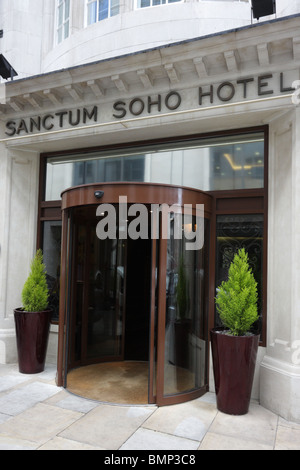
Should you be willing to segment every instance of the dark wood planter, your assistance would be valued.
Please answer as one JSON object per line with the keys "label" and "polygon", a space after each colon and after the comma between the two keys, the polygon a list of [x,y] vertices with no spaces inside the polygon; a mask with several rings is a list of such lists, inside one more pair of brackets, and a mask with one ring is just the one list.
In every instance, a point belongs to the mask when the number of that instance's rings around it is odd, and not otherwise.
{"label": "dark wood planter", "polygon": [[40,312],[25,312],[22,308],[14,309],[15,325],[19,367],[19,372],[26,374],[34,374],[44,371],[45,363],[48,342],[52,309],[47,310]]}
{"label": "dark wood planter", "polygon": [[212,353],[217,405],[218,410],[230,415],[243,415],[247,413],[249,408],[257,355],[259,340],[259,335],[243,336],[235,337],[224,334],[224,328],[217,328],[210,331],[211,337]]}

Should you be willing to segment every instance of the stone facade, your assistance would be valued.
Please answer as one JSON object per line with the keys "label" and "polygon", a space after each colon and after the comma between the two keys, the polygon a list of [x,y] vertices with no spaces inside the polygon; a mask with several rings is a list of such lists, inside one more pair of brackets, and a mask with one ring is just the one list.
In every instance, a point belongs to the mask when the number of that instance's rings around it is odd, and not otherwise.
{"label": "stone facade", "polygon": [[[266,346],[260,348],[253,396],[259,399],[262,405],[290,420],[300,421],[300,322],[299,318],[300,244],[299,208],[300,163],[300,110],[297,99],[293,101],[295,82],[300,79],[300,16],[269,21],[249,26],[249,2],[233,2],[232,8],[241,9],[241,16],[223,23],[225,29],[244,26],[233,31],[221,32],[213,31],[209,20],[205,28],[194,24],[195,13],[209,3],[209,17],[221,2],[185,2],[169,7],[170,17],[166,16],[159,34],[155,28],[159,28],[153,15],[142,38],[134,21],[140,25],[146,21],[146,11],[125,11],[117,17],[108,19],[116,33],[116,44],[113,51],[109,49],[110,40],[105,41],[100,54],[97,45],[100,22],[83,30],[81,25],[73,23],[72,35],[60,45],[51,48],[49,38],[53,15],[49,1],[32,0],[22,3],[26,11],[19,15],[20,29],[11,43],[13,47],[8,46],[9,28],[6,37],[5,55],[25,79],[5,83],[0,113],[0,273],[0,363],[16,362],[13,308],[20,306],[20,294],[36,244],[39,179],[39,156],[41,152],[83,148],[114,143],[140,142],[152,138],[160,138],[269,125],[268,263],[267,338]],[[26,39],[31,45],[26,51],[34,56],[28,69],[29,57],[23,63],[15,50],[22,39],[23,20],[27,28]],[[20,2],[10,0],[11,7],[7,9],[7,1],[1,0],[0,9],[8,26],[18,9]],[[53,325],[48,360],[56,362],[57,327]],[[176,21],[167,29],[166,24],[175,18],[181,19],[183,8],[189,18],[179,36]],[[36,3],[35,15],[47,26],[42,28],[39,21],[27,23],[28,6]],[[80,110],[82,118],[75,127],[70,120],[69,112]],[[120,19],[129,28],[119,45]],[[126,45],[128,37],[140,37],[136,49]],[[181,102],[172,110],[170,93]],[[40,45],[38,39],[43,30],[47,39]],[[84,38],[89,36],[94,45],[90,49]],[[73,1],[73,9],[79,8],[79,2]],[[159,96],[162,104],[160,110],[156,104]],[[297,9],[300,2],[290,2]],[[283,2],[277,2],[284,13]],[[34,29],[37,36],[28,37]]]}

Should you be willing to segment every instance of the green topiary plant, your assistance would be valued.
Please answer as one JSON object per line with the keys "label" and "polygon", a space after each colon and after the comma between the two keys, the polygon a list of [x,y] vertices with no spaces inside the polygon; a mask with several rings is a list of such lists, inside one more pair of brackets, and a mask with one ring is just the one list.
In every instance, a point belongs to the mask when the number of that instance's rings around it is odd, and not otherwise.
{"label": "green topiary plant", "polygon": [[43,263],[43,258],[42,251],[38,250],[31,264],[31,271],[24,285],[22,292],[22,301],[24,310],[30,312],[37,312],[46,310],[48,306],[48,298],[49,296],[47,283],[46,278],[45,266]]}
{"label": "green topiary plant", "polygon": [[223,325],[230,330],[230,334],[237,336],[244,336],[250,329],[254,322],[258,319],[257,300],[257,283],[254,278],[253,274],[248,262],[248,255],[244,249],[240,249],[234,257],[229,269],[229,276],[227,281],[223,281],[216,297],[216,307]]}

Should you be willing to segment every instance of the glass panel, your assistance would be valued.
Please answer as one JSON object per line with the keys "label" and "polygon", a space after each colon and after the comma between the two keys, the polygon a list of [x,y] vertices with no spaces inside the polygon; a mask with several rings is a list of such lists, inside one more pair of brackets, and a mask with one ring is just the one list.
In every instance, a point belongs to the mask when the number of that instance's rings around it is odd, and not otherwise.
{"label": "glass panel", "polygon": [[[152,273],[152,281],[155,277],[155,281],[151,285],[152,295],[151,299],[154,318],[152,319],[153,323],[153,329],[151,333],[152,348],[152,357],[150,357],[150,361],[152,361],[152,367],[153,365],[152,374],[152,396],[156,398],[157,392],[157,347],[158,333],[157,329],[158,325],[158,291],[159,281],[158,277],[159,269],[159,240],[157,240],[155,244],[155,260],[152,259],[152,263],[155,262],[155,274]],[[153,251],[152,252],[152,256],[154,256]]]}
{"label": "glass panel", "polygon": [[61,0],[58,5],[57,24],[58,28],[57,29],[57,39],[58,43],[62,42],[62,40],[67,38],[69,35],[69,26],[70,4],[70,0]]}
{"label": "glass panel", "polygon": [[149,7],[150,5],[150,0],[138,0],[138,6],[137,4],[138,8],[140,8]]}
{"label": "glass panel", "polygon": [[127,241],[127,255],[126,278],[126,311],[124,359],[131,361],[140,361],[147,363],[149,359],[150,308],[151,268],[151,241],[139,239],[133,240],[129,238]]}
{"label": "glass panel", "polygon": [[[227,215],[217,216],[217,224],[216,271],[216,286],[218,287],[222,282],[227,280],[229,266],[233,259],[235,253],[241,248],[245,248],[249,257],[249,263],[255,278],[258,284],[258,310],[260,314],[260,319],[258,324],[254,325],[254,329],[261,331],[262,313],[263,277],[263,245],[264,217],[261,213],[257,215]],[[216,324],[220,326],[220,321],[216,311]]]}
{"label": "glass panel", "polygon": [[63,22],[64,7],[63,3],[61,3],[58,8],[58,26],[61,26]]}
{"label": "glass panel", "polygon": [[46,190],[45,191],[45,200],[49,201],[52,200],[59,200],[61,196],[60,195],[63,187],[65,189],[72,186],[72,174],[76,171],[76,167],[73,167],[72,163],[62,163],[57,166],[51,164],[47,164]]}
{"label": "glass panel", "polygon": [[121,180],[120,179],[121,173],[121,168],[120,161],[115,159],[115,160],[105,162],[104,175],[104,180],[108,182],[117,181]]}
{"label": "glass panel", "polygon": [[68,22],[64,24],[64,39],[66,39],[69,35],[69,20]]}
{"label": "glass panel", "polygon": [[62,27],[60,27],[57,32],[57,40],[59,44],[62,40],[63,31]]}
{"label": "glass panel", "polygon": [[152,6],[162,5],[174,3],[182,2],[182,0],[137,0],[137,8],[142,8]]}
{"label": "glass panel", "polygon": [[108,0],[99,0],[99,8],[98,17],[98,21],[100,21],[107,18],[109,15],[109,4]]}
{"label": "glass panel", "polygon": [[97,20],[97,1],[91,2],[93,3],[88,4],[88,24],[92,24],[96,22]]}
{"label": "glass panel", "polygon": [[61,221],[47,221],[43,223],[43,242],[42,246],[44,263],[46,267],[46,274],[49,291],[49,306],[53,308],[53,312],[52,321],[58,321],[59,315],[59,298],[60,276],[61,252],[61,241],[62,225]]}
{"label": "glass panel", "polygon": [[212,189],[217,190],[238,189],[263,188],[264,166],[264,148],[262,140],[261,142],[235,142],[229,143],[212,148],[210,153],[211,163],[211,177],[213,181]]}
{"label": "glass panel", "polygon": [[[185,238],[175,239],[175,231],[176,223],[183,227],[182,214],[175,214],[170,223],[171,228],[167,251],[167,286],[166,309],[165,352],[164,377],[164,396],[186,392],[197,389],[205,385],[206,369],[206,358],[205,307],[204,303],[205,299],[205,246],[198,250],[187,250]],[[192,224],[196,223],[195,216]]]}
{"label": "glass panel", "polygon": [[[80,156],[51,157],[47,161],[46,200],[58,200],[62,191],[67,188],[79,184],[112,181],[133,181],[180,185],[205,191],[239,189],[264,188],[264,138],[263,133],[238,136],[207,139],[184,144],[175,143],[150,147],[142,147],[135,150],[118,153],[111,151],[100,153],[87,154]],[[92,167],[87,177],[87,166]]]}
{"label": "glass panel", "polygon": [[70,9],[70,0],[65,0],[65,13],[64,17],[65,21],[69,19]]}
{"label": "glass panel", "polygon": [[80,225],[78,228],[77,249],[77,255],[75,275],[76,276],[75,283],[75,308],[76,312],[75,323],[75,360],[80,360],[82,352],[82,333],[84,313],[84,290],[85,268],[85,261],[87,253],[87,230],[85,226]]}
{"label": "glass panel", "polygon": [[110,16],[114,16],[118,14],[119,14],[119,0],[111,0],[111,3]]}
{"label": "glass panel", "polygon": [[91,228],[91,245],[89,275],[88,302],[87,346],[87,357],[91,358],[95,357],[99,358],[123,355],[122,354],[123,318],[124,300],[124,289],[125,243],[121,240],[98,240],[96,233],[96,222]]}

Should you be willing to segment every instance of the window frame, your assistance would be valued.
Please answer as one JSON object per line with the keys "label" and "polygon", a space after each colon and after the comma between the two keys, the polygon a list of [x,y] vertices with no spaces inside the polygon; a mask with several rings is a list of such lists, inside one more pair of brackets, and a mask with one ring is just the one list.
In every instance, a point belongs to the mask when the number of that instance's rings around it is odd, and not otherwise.
{"label": "window frame", "polygon": [[[57,0],[56,5],[56,9],[55,13],[56,17],[55,21],[56,29],[55,41],[56,45],[62,44],[70,35],[71,23],[71,6],[72,0]],[[59,9],[62,5],[63,11],[63,15],[62,22],[63,23],[59,24]],[[66,10],[66,1],[70,2],[69,3],[69,14],[67,18],[65,18]],[[66,23],[67,25],[68,23],[68,34],[65,38],[64,36],[64,32]],[[61,39],[59,39],[59,31],[61,31],[62,35]]]}
{"label": "window frame", "polygon": [[[87,27],[100,22],[106,19],[116,16],[120,13],[120,0],[119,3],[119,11],[116,15],[112,15],[112,0],[107,0],[108,2],[108,16],[102,19],[99,19],[99,0],[86,0],[85,11],[85,23]],[[96,21],[92,22],[89,22],[89,6],[93,4],[94,3],[96,3]]]}
{"label": "window frame", "polygon": [[166,2],[165,4],[153,5],[153,1],[155,0],[150,0],[150,5],[145,7],[139,6],[138,7],[138,2],[141,0],[134,0],[134,9],[137,10],[141,10],[149,8],[165,6],[172,5],[172,4],[185,3],[185,0],[178,0],[175,2],[170,1],[172,0],[166,0]]}
{"label": "window frame", "polygon": [[189,141],[197,140],[205,138],[218,138],[228,136],[251,134],[261,132],[264,134],[264,187],[257,189],[240,189],[207,191],[213,198],[210,232],[210,259],[214,262],[210,262],[208,302],[209,308],[208,316],[209,322],[209,330],[215,326],[215,303],[214,301],[216,289],[216,221],[218,215],[253,214],[264,214],[263,259],[262,258],[263,271],[262,314],[262,328],[260,345],[265,346],[266,342],[267,318],[267,259],[268,237],[268,160],[269,138],[269,127],[266,125],[248,128],[236,129],[225,131],[215,132],[177,137],[114,145],[81,149],[71,151],[42,153],[40,156],[40,174],[38,215],[37,248],[42,248],[43,236],[43,222],[50,220],[61,220],[61,200],[45,201],[45,194],[47,158],[62,155],[71,154],[75,156],[83,152],[90,153],[97,151],[105,151],[112,150],[119,151],[143,146],[178,142],[178,144]]}

